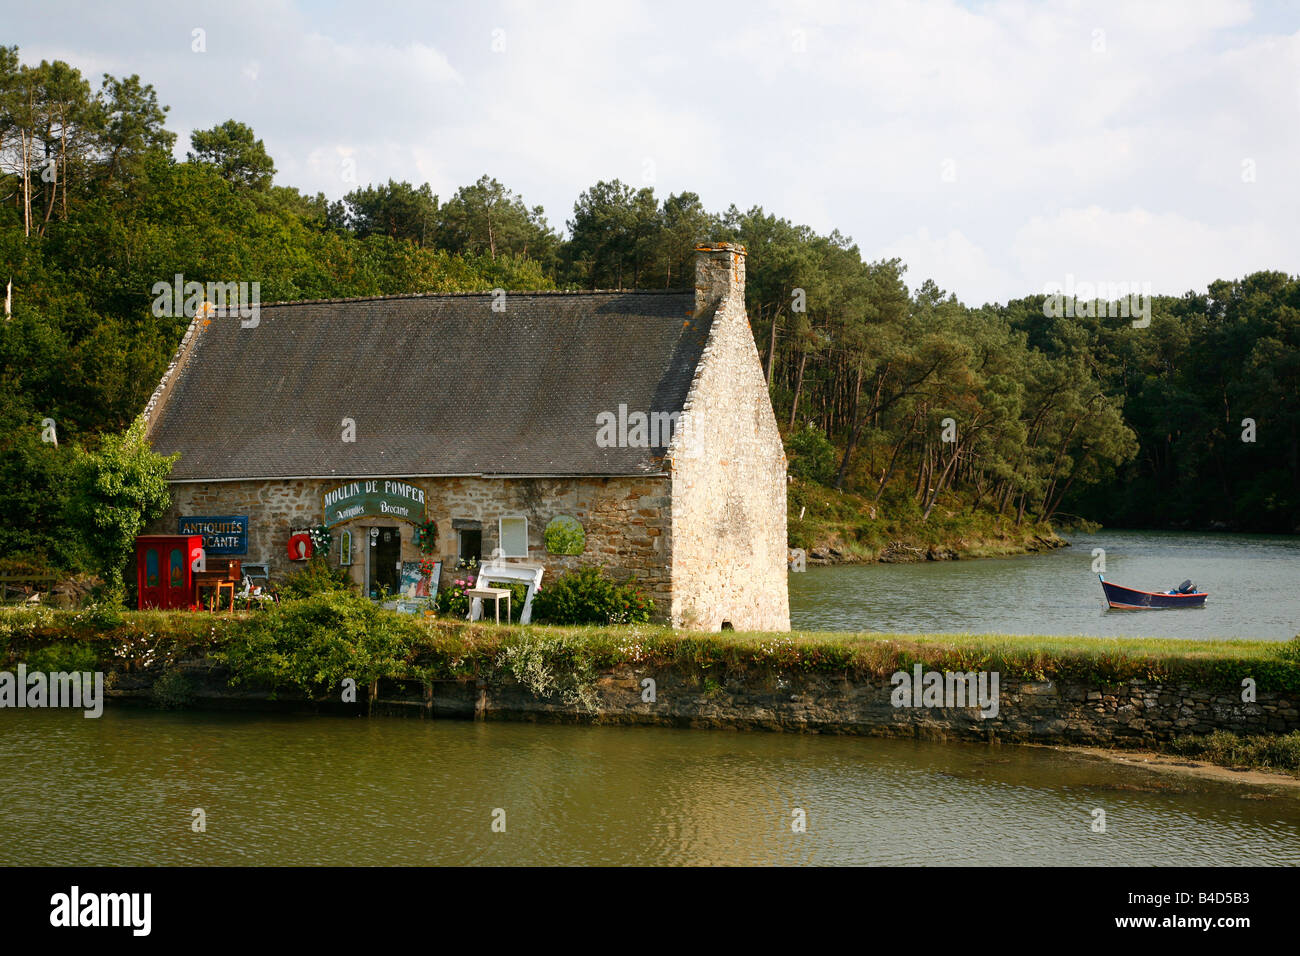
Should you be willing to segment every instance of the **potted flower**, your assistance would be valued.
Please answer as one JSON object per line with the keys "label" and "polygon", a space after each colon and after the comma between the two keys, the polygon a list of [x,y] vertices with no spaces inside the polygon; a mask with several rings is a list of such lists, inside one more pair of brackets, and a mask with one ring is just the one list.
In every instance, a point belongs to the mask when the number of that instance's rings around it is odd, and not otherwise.
{"label": "potted flower", "polygon": [[437,524],[435,519],[431,518],[417,525],[417,545],[422,553],[431,554],[435,551],[437,542]]}

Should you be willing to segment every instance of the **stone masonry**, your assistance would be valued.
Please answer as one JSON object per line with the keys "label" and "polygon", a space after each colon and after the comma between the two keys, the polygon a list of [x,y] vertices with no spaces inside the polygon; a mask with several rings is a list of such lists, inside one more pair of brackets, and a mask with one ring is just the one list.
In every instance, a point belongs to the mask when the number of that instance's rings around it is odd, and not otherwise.
{"label": "stone masonry", "polygon": [[[600,674],[598,713],[589,715],[556,699],[541,699],[513,680],[489,686],[477,707],[478,715],[509,719],[617,723],[998,742],[1141,747],[1224,729],[1244,736],[1300,731],[1300,696],[1261,690],[1256,702],[1242,703],[1239,692],[1181,683],[1166,684],[1136,680],[1117,685],[1008,679],[1001,683],[997,716],[983,719],[976,708],[893,707],[889,679],[800,672],[755,671],[719,676],[716,685],[703,680],[698,672],[676,668],[621,666]],[[433,706],[435,714],[470,716],[476,712],[469,702],[473,688],[441,684]],[[656,680],[656,700],[651,703],[642,699],[643,679]]]}
{"label": "stone masonry", "polygon": [[[759,356],[745,312],[745,249],[737,244],[717,243],[697,246],[694,306],[683,318],[683,331],[708,330],[691,359],[679,344],[666,360],[658,387],[688,360],[676,428],[662,458],[650,457],[639,472],[556,474],[544,470],[554,449],[541,442],[519,455],[510,473],[438,474],[436,462],[407,461],[421,478],[380,470],[372,476],[341,472],[351,478],[397,478],[424,489],[427,515],[437,520],[444,589],[453,580],[457,554],[456,521],[480,521],[485,559],[499,544],[499,517],[525,516],[528,520],[528,560],[545,566],[543,584],[578,566],[599,565],[620,581],[633,576],[654,600],[658,619],[686,629],[789,631],[786,548],[786,461]],[[310,477],[323,472],[287,470],[278,448],[254,463],[237,443],[225,458],[202,457],[210,449],[207,405],[223,397],[219,387],[191,385],[233,346],[220,339],[196,349],[198,326],[193,325],[148,407],[152,428],[169,421],[173,445],[159,451],[192,451],[190,472],[171,482],[171,508],[148,531],[175,534],[178,516],[245,515],[250,519],[247,563],[267,562],[277,578],[295,569],[286,549],[290,534],[323,523],[322,495],[344,478]],[[419,560],[412,523],[392,518],[359,518],[334,528],[330,563],[338,565],[341,530],[352,532],[350,574],[363,591],[370,528],[398,529],[402,562]],[[565,514],[582,523],[587,545],[579,556],[550,555],[543,535],[548,522]],[[623,347],[611,349],[605,373],[611,382],[633,382],[646,357]],[[587,302],[575,293],[573,303],[550,297],[536,321],[556,329]],[[346,324],[374,303],[335,302],[315,321]],[[464,424],[441,438],[451,448],[483,432]],[[282,373],[271,361],[244,385],[249,392]],[[542,358],[549,370],[565,368],[562,350]],[[438,308],[471,310],[474,297],[462,297]],[[294,328],[287,314],[278,325],[267,318],[262,331]],[[591,407],[593,444],[604,408]],[[548,396],[528,394],[544,419]],[[319,356],[309,350],[285,361],[317,361]],[[285,434],[309,434],[313,425],[285,428]],[[566,387],[580,402],[585,382]],[[279,347],[293,350],[302,339],[284,338]],[[461,325],[448,321],[449,335],[460,334]],[[529,471],[530,455],[540,467],[536,475]],[[223,422],[241,411],[227,408]]]}
{"label": "stone masonry", "polygon": [[726,623],[737,630],[788,631],[790,627],[787,584],[786,460],[758,354],[744,308],[745,252],[742,246],[720,243],[698,248],[695,315],[714,314],[712,330],[684,408],[669,455],[672,478],[672,623],[677,626],[716,632]]}
{"label": "stone masonry", "polygon": [[[481,521],[483,555],[499,545],[497,518],[522,515],[528,518],[529,559],[546,567],[543,586],[560,574],[586,564],[606,567],[617,580],[635,576],[664,616],[671,603],[666,557],[670,549],[671,525],[668,515],[669,481],[662,476],[567,479],[523,479],[461,478],[408,479],[426,492],[427,513],[438,520],[438,554],[443,562],[442,587],[454,579],[457,539],[452,520],[465,519]],[[155,524],[157,530],[175,532],[181,514],[250,514],[249,551],[241,560],[268,563],[277,577],[295,571],[300,564],[289,559],[286,546],[290,532],[322,523],[322,493],[340,484],[333,479],[173,484],[170,510]],[[362,552],[369,527],[392,527],[402,534],[402,561],[417,561],[421,556],[414,542],[413,525],[394,519],[364,518],[335,528],[330,563],[338,566],[339,530],[350,529],[353,535],[351,575],[360,588],[364,585],[365,558]],[[552,518],[568,514],[583,524],[587,544],[581,556],[553,555],[545,550],[544,529]]]}

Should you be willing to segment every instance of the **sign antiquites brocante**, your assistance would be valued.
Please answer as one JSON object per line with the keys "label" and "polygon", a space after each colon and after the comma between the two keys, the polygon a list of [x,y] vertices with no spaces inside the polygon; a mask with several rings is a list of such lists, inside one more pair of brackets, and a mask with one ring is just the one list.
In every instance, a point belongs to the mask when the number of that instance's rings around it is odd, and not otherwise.
{"label": "sign antiquites brocante", "polygon": [[374,479],[348,482],[325,492],[323,499],[324,524],[331,527],[360,517],[381,517],[396,518],[417,523],[423,520],[425,508],[425,494],[422,489],[406,482],[390,479]]}

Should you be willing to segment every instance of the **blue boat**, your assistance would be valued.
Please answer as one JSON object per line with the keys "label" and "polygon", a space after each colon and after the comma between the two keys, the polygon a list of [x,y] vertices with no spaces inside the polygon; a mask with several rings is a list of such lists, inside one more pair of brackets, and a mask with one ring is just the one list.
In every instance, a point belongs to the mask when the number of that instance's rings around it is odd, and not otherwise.
{"label": "blue boat", "polygon": [[1200,608],[1204,606],[1209,593],[1197,590],[1190,580],[1167,592],[1154,592],[1130,588],[1106,582],[1103,575],[1099,573],[1098,577],[1101,582],[1109,607],[1116,609],[1145,609]]}

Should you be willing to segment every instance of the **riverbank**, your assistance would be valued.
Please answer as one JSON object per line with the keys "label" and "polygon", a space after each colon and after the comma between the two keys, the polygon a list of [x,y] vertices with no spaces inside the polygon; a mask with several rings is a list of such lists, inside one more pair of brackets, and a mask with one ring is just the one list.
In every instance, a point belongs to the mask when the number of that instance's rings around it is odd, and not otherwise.
{"label": "riverbank", "polygon": [[[790,547],[805,550],[808,562],[816,565],[894,563],[1015,556],[1053,550],[1069,545],[1051,524],[1029,520],[1016,523],[1015,517],[986,511],[937,507],[925,518],[912,499],[892,500],[888,507],[852,493],[839,491],[801,480],[792,484],[788,498],[788,539]],[[1095,530],[1096,526],[1083,521],[1084,528]]]}
{"label": "riverbank", "polygon": [[225,708],[282,707],[352,713],[411,713],[431,717],[613,723],[1091,746],[1161,750],[1184,738],[1227,732],[1251,739],[1300,733],[1300,642],[1150,640],[969,635],[687,633],[651,626],[598,628],[512,627],[410,617],[380,610],[362,599],[336,594],[290,603],[264,613],[227,615],[150,612],[5,611],[0,617],[0,647],[7,670],[23,660],[31,670],[106,670],[110,700]]}
{"label": "riverbank", "polygon": [[[1290,770],[1285,766],[1267,765],[1262,767],[1249,763],[1235,762],[1220,755],[1200,761],[1190,760],[1178,754],[1141,750],[1116,750],[1094,747],[1051,745],[1038,745],[1084,757],[1119,765],[1138,768],[1170,776],[1256,787],[1278,787],[1293,791],[1300,791],[1300,771],[1293,763]],[[1281,739],[1288,741],[1292,747],[1300,746],[1300,735],[1293,734]],[[1203,738],[1186,738],[1197,742]]]}

